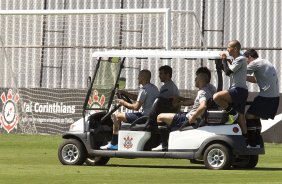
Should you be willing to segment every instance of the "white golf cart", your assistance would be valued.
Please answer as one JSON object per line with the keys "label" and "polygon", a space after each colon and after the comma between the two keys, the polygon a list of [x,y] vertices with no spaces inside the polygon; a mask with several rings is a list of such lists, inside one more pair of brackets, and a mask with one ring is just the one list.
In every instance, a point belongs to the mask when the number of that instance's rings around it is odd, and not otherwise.
{"label": "white golf cart", "polygon": [[[260,148],[248,148],[242,135],[240,128],[237,123],[230,125],[226,125],[225,112],[219,109],[208,107],[207,111],[204,116],[204,120],[196,127],[182,127],[171,132],[169,136],[168,147],[168,151],[152,151],[150,150],[160,144],[160,136],[158,130],[150,128],[147,122],[154,121],[158,113],[162,112],[162,110],[156,110],[158,103],[154,103],[152,113],[147,117],[143,117],[137,120],[131,125],[122,125],[119,135],[118,150],[100,150],[100,146],[107,144],[111,140],[112,132],[112,124],[111,115],[120,107],[114,105],[113,101],[119,82],[121,72],[124,68],[124,63],[131,58],[154,58],[156,62],[160,59],[164,58],[169,59],[182,59],[188,62],[193,59],[204,59],[215,64],[218,84],[218,90],[222,90],[222,83],[221,60],[219,55],[220,51],[166,51],[144,50],[133,51],[131,50],[120,50],[116,51],[95,52],[92,58],[98,58],[96,67],[85,101],[83,108],[83,118],[72,124],[69,131],[62,135],[64,140],[58,150],[58,156],[61,163],[65,165],[80,165],[84,163],[92,165],[105,165],[111,157],[134,158],[169,158],[188,159],[193,163],[204,164],[207,168],[212,169],[247,168],[246,169],[254,168],[257,165],[259,154],[264,154],[264,144],[262,140]],[[99,105],[90,106],[88,102],[98,97],[97,94],[102,94],[104,95],[98,100],[104,102]],[[128,101],[130,100],[125,96],[120,97]]]}

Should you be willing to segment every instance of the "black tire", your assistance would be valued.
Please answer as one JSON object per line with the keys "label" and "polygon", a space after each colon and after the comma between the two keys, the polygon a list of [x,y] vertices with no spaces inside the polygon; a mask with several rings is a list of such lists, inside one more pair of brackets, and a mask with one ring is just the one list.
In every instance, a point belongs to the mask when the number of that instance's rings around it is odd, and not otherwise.
{"label": "black tire", "polygon": [[80,141],[79,141],[75,139],[65,139],[63,143],[59,146],[58,151],[58,157],[60,161],[63,165],[81,165],[85,162],[86,158],[86,152],[85,148]]}
{"label": "black tire", "polygon": [[102,166],[107,164],[110,159],[109,157],[99,157],[95,156],[97,157],[88,157],[85,161],[86,165],[95,166]]}
{"label": "black tire", "polygon": [[233,156],[230,149],[227,147],[221,144],[212,144],[205,150],[204,155],[204,163],[206,167],[206,168],[210,169],[219,170],[228,169],[230,168],[232,164]]}
{"label": "black tire", "polygon": [[255,168],[258,162],[259,158],[259,156],[257,155],[249,155],[245,156],[240,156],[242,157],[240,162],[236,163],[234,163],[233,167],[239,169],[251,169]]}

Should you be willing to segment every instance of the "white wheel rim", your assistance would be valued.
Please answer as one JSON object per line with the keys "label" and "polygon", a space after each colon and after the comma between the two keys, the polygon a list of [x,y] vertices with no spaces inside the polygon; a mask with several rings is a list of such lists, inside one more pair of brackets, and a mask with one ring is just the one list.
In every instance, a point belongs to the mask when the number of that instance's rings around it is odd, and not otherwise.
{"label": "white wheel rim", "polygon": [[73,144],[69,144],[65,145],[62,149],[62,157],[66,162],[71,163],[75,162],[78,159],[79,155],[79,151],[77,147]]}
{"label": "white wheel rim", "polygon": [[216,148],[215,148],[211,150],[210,150],[207,156],[207,160],[209,164],[210,165],[214,168],[218,168],[222,166],[225,163],[226,157],[225,153],[220,149]]}

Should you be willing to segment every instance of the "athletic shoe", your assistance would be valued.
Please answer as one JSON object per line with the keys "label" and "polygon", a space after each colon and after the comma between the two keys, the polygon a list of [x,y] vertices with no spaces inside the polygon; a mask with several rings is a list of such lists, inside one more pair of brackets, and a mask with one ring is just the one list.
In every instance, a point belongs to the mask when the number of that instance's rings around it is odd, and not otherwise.
{"label": "athletic shoe", "polygon": [[114,145],[110,143],[108,143],[108,144],[100,147],[101,150],[117,150],[118,149],[118,145],[116,145],[118,144]]}
{"label": "athletic shoe", "polygon": [[237,113],[234,115],[229,114],[228,117],[228,122],[224,123],[227,124],[233,124],[236,120],[238,117],[238,113]]}
{"label": "athletic shoe", "polygon": [[163,148],[162,144],[160,144],[160,145],[154,148],[152,148],[152,151],[166,151],[169,149],[167,148]]}

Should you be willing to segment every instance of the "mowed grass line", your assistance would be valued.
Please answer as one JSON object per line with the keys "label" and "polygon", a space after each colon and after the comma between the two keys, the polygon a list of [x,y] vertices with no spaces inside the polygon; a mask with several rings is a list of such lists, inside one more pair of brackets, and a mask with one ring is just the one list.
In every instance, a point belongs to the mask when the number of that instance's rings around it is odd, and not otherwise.
{"label": "mowed grass line", "polygon": [[164,183],[282,183],[282,144],[266,144],[266,154],[261,156],[257,168],[252,170],[226,170],[222,171],[208,170],[201,165],[191,165],[188,160],[180,159],[130,159],[112,158],[106,166],[64,166],[58,161],[57,154],[57,149],[62,140],[60,136],[29,135],[9,134],[0,134],[0,184],[6,184],[21,183],[36,184],[40,183],[59,184],[66,183],[70,184],[75,183]]}

